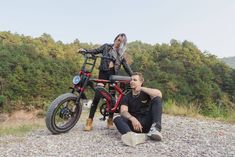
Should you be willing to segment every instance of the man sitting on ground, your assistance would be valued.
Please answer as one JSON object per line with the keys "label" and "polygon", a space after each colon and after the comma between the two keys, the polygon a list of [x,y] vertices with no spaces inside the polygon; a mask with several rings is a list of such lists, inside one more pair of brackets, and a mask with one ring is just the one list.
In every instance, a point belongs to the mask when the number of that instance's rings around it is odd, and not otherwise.
{"label": "man sitting on ground", "polygon": [[[141,143],[144,143],[148,137],[153,140],[160,141],[162,140],[161,129],[162,105],[161,101],[162,95],[161,91],[157,89],[153,89],[145,87],[142,87],[144,81],[143,77],[141,73],[133,73],[132,78],[130,84],[132,91],[127,94],[123,98],[121,102],[120,115],[114,118],[114,122],[118,130],[122,135],[121,139],[123,143],[130,146],[134,146]],[[146,134],[144,134],[147,133],[147,137]]]}

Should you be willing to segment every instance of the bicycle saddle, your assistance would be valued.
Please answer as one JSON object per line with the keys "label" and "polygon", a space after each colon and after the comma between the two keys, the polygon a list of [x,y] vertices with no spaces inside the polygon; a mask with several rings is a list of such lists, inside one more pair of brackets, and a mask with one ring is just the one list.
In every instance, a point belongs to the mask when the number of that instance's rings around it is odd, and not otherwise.
{"label": "bicycle saddle", "polygon": [[116,81],[131,81],[131,77],[127,76],[111,75],[109,78],[109,79],[111,82]]}

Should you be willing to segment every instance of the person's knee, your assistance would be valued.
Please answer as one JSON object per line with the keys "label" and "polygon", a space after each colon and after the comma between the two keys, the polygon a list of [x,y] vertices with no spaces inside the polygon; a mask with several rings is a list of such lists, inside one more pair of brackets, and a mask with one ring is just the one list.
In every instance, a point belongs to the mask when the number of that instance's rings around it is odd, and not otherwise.
{"label": "person's knee", "polygon": [[122,123],[122,119],[120,115],[117,116],[116,115],[113,119],[113,122],[117,128],[118,129],[119,129]]}
{"label": "person's knee", "polygon": [[118,116],[114,116],[113,121],[115,124],[119,121],[121,120],[121,116],[119,114]]}
{"label": "person's knee", "polygon": [[157,96],[155,97],[151,100],[152,105],[153,104],[161,104],[161,97]]}

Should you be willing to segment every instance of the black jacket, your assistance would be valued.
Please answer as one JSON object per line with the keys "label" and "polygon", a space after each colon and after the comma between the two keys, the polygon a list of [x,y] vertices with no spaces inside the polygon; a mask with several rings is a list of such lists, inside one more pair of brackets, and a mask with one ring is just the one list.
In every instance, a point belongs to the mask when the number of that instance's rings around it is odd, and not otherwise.
{"label": "black jacket", "polygon": [[[97,54],[101,53],[103,56],[113,58],[110,53],[112,49],[113,45],[114,44],[105,44],[96,49],[91,50],[87,50],[86,49],[87,53]],[[102,71],[108,71],[109,69],[109,63],[112,61],[109,59],[102,58],[101,61],[101,65],[100,63],[99,69]],[[133,72],[132,71],[129,65],[124,57],[123,57],[121,61],[121,63],[123,66],[128,75],[131,76]],[[117,75],[120,69],[120,66],[117,72],[116,70],[115,73]],[[113,60],[114,62],[116,61],[114,60]]]}

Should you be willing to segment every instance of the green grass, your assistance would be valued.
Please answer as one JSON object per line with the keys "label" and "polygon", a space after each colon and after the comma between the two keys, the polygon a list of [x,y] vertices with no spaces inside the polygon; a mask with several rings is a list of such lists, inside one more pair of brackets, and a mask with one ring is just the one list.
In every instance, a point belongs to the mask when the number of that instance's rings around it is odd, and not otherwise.
{"label": "green grass", "polygon": [[221,116],[217,117],[215,117],[213,118],[220,121],[224,121],[230,123],[235,123],[235,111],[234,110],[230,110],[232,111],[229,111],[225,114]]}
{"label": "green grass", "polygon": [[0,129],[0,136],[14,135],[15,136],[25,136],[27,133],[37,129],[44,128],[45,126],[46,125],[41,123],[43,122],[39,121],[37,122],[33,122],[35,123],[30,122],[26,122],[19,124],[20,123],[15,123],[15,125],[12,121],[10,124],[1,124]]}
{"label": "green grass", "polygon": [[169,100],[165,102],[163,108],[163,112],[167,114],[174,115],[179,115],[186,116],[195,117],[201,114],[199,114],[199,109],[195,108],[192,104],[187,105],[189,106],[184,105],[180,106],[176,104],[176,102],[172,100]]}
{"label": "green grass", "polygon": [[[6,136],[10,135],[15,136],[20,136],[20,137],[24,136],[28,133],[35,130],[40,129],[46,129],[44,117],[46,114],[46,110],[45,112],[41,112],[39,113],[41,118],[38,119],[33,121],[26,121],[20,122],[16,120],[17,121],[6,122],[0,123],[0,137],[2,136]],[[81,122],[85,124],[85,122],[87,118],[89,113],[89,109],[84,109],[82,114],[79,120]],[[97,111],[96,116],[100,116],[100,112],[99,114]]]}
{"label": "green grass", "polygon": [[196,106],[192,104],[182,105],[178,105],[175,101],[171,100],[169,100],[165,102],[163,108],[163,112],[167,114],[174,115],[187,116],[196,118],[198,117],[207,119],[208,118],[226,122],[231,123],[235,123],[235,110],[231,110],[227,111],[223,109],[216,107],[213,108],[209,111],[202,111],[201,109],[194,107]]}

